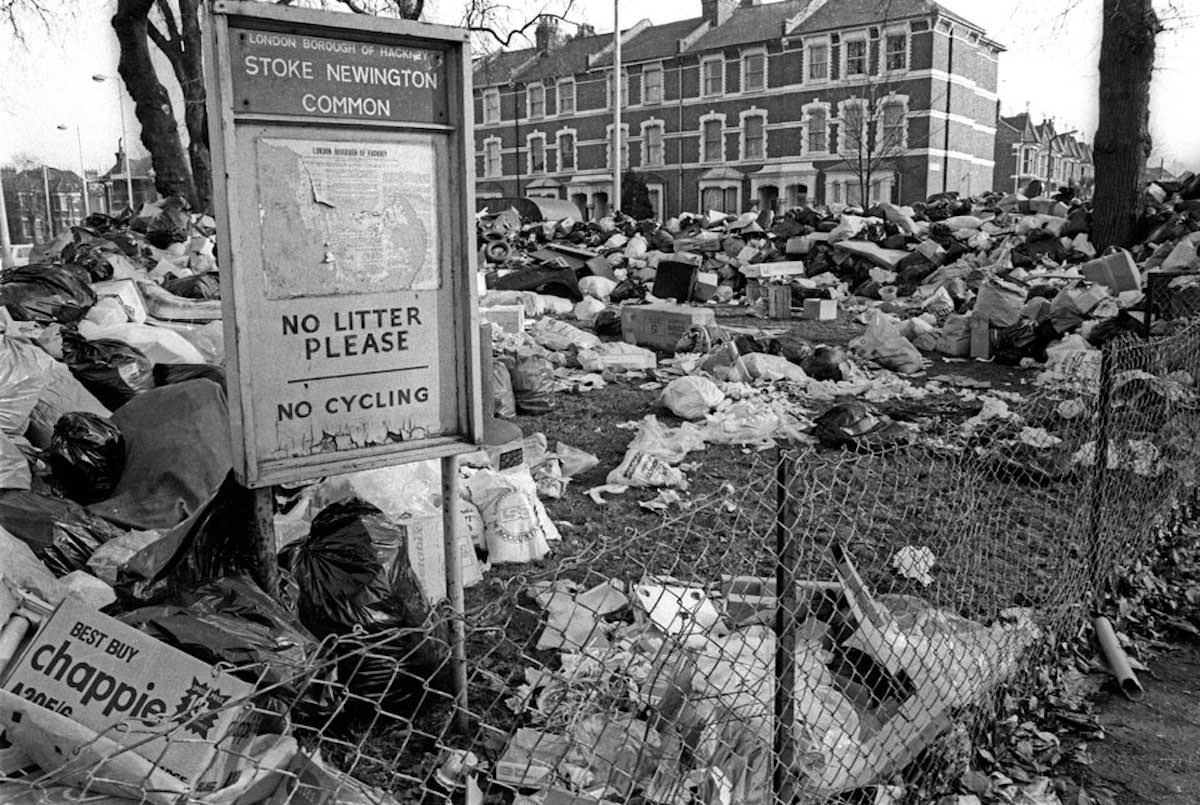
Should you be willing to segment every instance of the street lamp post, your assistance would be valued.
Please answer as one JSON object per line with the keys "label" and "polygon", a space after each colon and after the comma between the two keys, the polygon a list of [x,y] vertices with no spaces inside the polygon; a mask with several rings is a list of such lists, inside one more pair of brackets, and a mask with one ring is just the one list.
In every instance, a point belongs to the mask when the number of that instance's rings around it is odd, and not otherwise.
{"label": "street lamp post", "polygon": [[[75,131],[77,138],[77,142],[81,181],[84,213],[85,218],[90,216],[90,205],[87,179],[82,147],[81,133],[78,125],[74,125]],[[67,131],[70,127],[64,124],[58,124],[56,128],[63,131]]]}
{"label": "street lamp post", "polygon": [[47,241],[54,238],[53,216],[51,209],[51,199],[49,187],[47,166],[43,163],[42,168],[43,187],[46,212]]}
{"label": "street lamp post", "polygon": [[125,159],[124,167],[127,187],[127,204],[129,208],[133,209],[133,189],[131,175],[131,166],[128,148],[128,140],[121,94],[121,83],[118,77],[104,74],[96,74],[92,76],[92,80],[98,82],[104,82],[111,79],[115,81],[117,87],[118,105],[120,116],[122,136],[122,149]]}

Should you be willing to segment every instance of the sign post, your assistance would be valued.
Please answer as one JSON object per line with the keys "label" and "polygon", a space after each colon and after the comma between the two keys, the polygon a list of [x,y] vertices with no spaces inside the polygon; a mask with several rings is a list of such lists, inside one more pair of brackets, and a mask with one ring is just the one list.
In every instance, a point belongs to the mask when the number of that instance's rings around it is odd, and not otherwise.
{"label": "sign post", "polygon": [[[255,510],[261,531],[271,529],[270,485],[419,460],[440,459],[444,472],[455,471],[454,456],[473,450],[482,429],[473,218],[474,155],[468,38],[464,30],[405,21],[236,0],[215,0],[206,19],[205,59],[218,247],[237,479],[263,496]],[[456,500],[446,500],[443,519],[449,545],[457,527]],[[451,604],[461,606],[461,575],[448,575]],[[274,560],[273,534],[260,534],[260,557]],[[446,568],[456,565],[457,552],[446,552]]]}

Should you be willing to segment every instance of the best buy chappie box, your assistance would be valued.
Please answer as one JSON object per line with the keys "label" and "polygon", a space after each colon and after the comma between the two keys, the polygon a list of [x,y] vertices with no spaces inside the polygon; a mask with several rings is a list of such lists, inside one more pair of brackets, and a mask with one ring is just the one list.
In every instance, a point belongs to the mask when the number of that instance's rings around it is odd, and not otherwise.
{"label": "best buy chappie box", "polygon": [[198,792],[220,789],[235,772],[238,758],[254,736],[259,716],[245,705],[253,687],[96,610],[71,595],[52,614],[10,667],[1,687],[32,704],[60,714],[127,747]]}

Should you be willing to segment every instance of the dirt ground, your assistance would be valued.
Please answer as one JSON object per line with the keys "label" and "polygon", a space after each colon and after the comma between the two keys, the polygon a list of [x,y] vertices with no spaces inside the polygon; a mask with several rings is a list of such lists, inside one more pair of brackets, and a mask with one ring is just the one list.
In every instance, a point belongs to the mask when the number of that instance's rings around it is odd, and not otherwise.
{"label": "dirt ground", "polygon": [[1138,675],[1147,691],[1142,702],[1131,702],[1111,688],[1104,689],[1096,703],[1100,722],[1106,734],[1106,740],[1091,744],[1092,765],[1082,768],[1081,779],[1086,786],[1100,785],[1115,791],[1117,805],[1192,805],[1200,801],[1200,646],[1193,644],[1180,647],[1150,663],[1154,676],[1144,673]]}

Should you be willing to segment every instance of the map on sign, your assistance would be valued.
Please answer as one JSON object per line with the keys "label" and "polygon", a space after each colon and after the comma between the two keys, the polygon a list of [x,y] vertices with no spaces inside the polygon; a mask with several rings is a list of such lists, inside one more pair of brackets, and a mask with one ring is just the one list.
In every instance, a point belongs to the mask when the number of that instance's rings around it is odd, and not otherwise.
{"label": "map on sign", "polygon": [[434,290],[440,286],[436,174],[438,156],[433,138],[415,137],[403,143],[366,143],[265,138],[258,141],[258,180],[265,290],[268,298],[279,299],[406,290]]}

